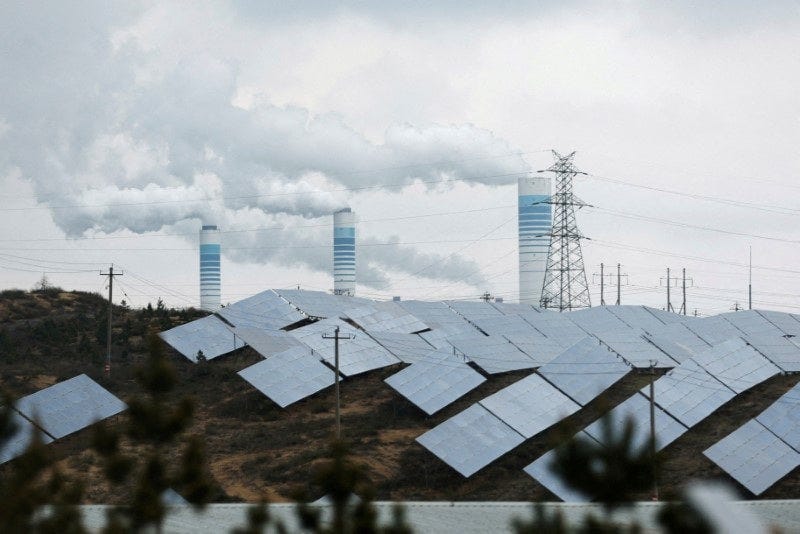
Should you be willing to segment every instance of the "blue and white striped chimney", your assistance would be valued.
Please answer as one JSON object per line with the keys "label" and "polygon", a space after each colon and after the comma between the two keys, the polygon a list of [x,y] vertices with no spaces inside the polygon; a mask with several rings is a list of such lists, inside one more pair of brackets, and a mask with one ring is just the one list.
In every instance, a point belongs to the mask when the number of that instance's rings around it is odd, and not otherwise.
{"label": "blue and white striped chimney", "polygon": [[334,294],[354,296],[355,292],[356,255],[355,246],[355,215],[350,208],[345,208],[334,213],[333,258]]}
{"label": "blue and white striped chimney", "polygon": [[519,263],[519,302],[538,306],[542,292],[552,228],[552,211],[549,202],[551,194],[551,181],[549,177],[529,176],[518,179],[518,215]]}
{"label": "blue and white striped chimney", "polygon": [[219,309],[221,301],[221,274],[220,263],[221,255],[220,232],[216,225],[203,225],[200,232],[200,307],[205,310],[212,311]]}

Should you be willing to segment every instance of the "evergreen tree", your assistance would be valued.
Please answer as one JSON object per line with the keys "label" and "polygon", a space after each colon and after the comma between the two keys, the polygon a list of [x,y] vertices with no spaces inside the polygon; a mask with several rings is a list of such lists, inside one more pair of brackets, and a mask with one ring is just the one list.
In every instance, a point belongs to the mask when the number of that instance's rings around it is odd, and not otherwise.
{"label": "evergreen tree", "polygon": [[[120,446],[122,435],[101,424],[96,427],[93,443],[94,448],[105,460],[105,474],[113,484],[133,483],[131,503],[113,508],[109,513],[106,532],[130,531],[135,532],[150,528],[160,529],[168,510],[160,498],[164,491],[171,487],[179,488],[184,497],[199,508],[204,506],[211,494],[211,479],[207,472],[202,441],[198,436],[185,436],[185,432],[191,422],[194,404],[187,398],[176,401],[171,394],[177,381],[175,369],[167,360],[160,340],[154,333],[148,337],[149,355],[144,365],[137,370],[136,378],[145,393],[142,397],[130,400],[127,413],[128,423],[123,436],[140,447],[136,455],[124,452]],[[169,457],[170,451],[180,443],[184,444],[182,453],[177,461]]]}

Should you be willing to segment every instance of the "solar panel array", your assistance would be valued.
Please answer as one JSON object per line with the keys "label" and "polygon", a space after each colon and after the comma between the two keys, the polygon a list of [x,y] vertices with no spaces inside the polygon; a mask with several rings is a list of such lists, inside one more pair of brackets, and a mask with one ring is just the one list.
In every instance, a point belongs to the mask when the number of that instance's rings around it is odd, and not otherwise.
{"label": "solar panel array", "polygon": [[109,392],[86,375],[82,374],[22,398],[17,402],[15,407],[23,416],[36,423],[53,438],[58,439],[75,432],[98,421],[120,413],[126,409],[126,404]]}
{"label": "solar panel array", "polygon": [[317,291],[277,289],[275,292],[302,312],[309,317],[324,318],[330,318],[339,317],[344,310],[369,304],[371,301],[362,298],[350,296],[338,295]]}
{"label": "solar panel array", "polygon": [[640,368],[646,368],[652,366],[659,368],[672,368],[678,363],[662,351],[655,345],[651,343],[639,332],[632,330],[611,330],[611,331],[595,333],[595,336],[608,346],[633,367]]}
{"label": "solar panel array", "polygon": [[[610,411],[611,436],[619,436],[628,420],[633,421],[633,447],[638,448],[644,447],[650,438],[650,402],[644,395],[637,393]],[[689,429],[656,405],[654,412],[655,420],[655,429],[656,449],[661,450],[685,433]],[[606,433],[605,421],[601,419],[587,427],[585,431],[600,443],[605,443],[609,437]]]}
{"label": "solar panel array", "polygon": [[269,330],[277,330],[306,318],[303,314],[272,290],[268,290],[221,308],[218,313],[237,328],[245,327]]}
{"label": "solar panel array", "polygon": [[784,333],[775,325],[766,319],[755,310],[745,310],[747,311],[725,313],[718,316],[729,322],[746,335],[781,335]]}
{"label": "solar panel array", "polygon": [[16,429],[12,435],[8,437],[6,441],[0,445],[0,465],[22,454],[31,443],[36,433],[38,433],[40,441],[45,444],[52,442],[52,438],[44,433],[33,425],[26,419],[22,417],[15,411],[11,411],[11,420]]}
{"label": "solar panel array", "polygon": [[222,321],[215,316],[211,315],[168,330],[159,334],[163,340],[192,362],[197,362],[197,353],[201,351],[207,361],[231,352],[244,346],[244,342]]}
{"label": "solar panel array", "polygon": [[487,336],[477,333],[469,336],[460,336],[448,337],[447,341],[487,373],[493,374],[524,369],[531,369],[539,365],[505,338]]}
{"label": "solar panel array", "polygon": [[541,376],[533,374],[508,386],[480,401],[481,405],[526,438],[530,438],[557,423],[566,417],[579,410],[581,406],[544,380]]}
{"label": "solar panel array", "polygon": [[763,310],[759,310],[758,313],[763,317],[776,326],[784,335],[795,336],[800,336],[800,320],[797,315],[773,311]]}
{"label": "solar panel array", "polygon": [[512,333],[504,334],[503,337],[534,361],[537,366],[539,366],[549,362],[564,351],[564,347],[555,340],[547,337],[535,330],[524,333]]}
{"label": "solar panel array", "polygon": [[479,404],[473,405],[415,439],[431,452],[464,476],[468,477],[523,442],[525,438]]}
{"label": "solar panel array", "polygon": [[759,495],[791,471],[800,464],[800,454],[756,420],[750,420],[732,433],[704,451],[704,455],[715,463],[755,495]]}
{"label": "solar panel array", "polygon": [[[800,343],[792,336],[800,336],[800,317],[776,312],[741,312],[706,318],[692,318],[641,306],[609,306],[562,314],[518,304],[456,301],[440,302],[403,301],[385,302],[297,290],[277,290],[260,294],[219,311],[229,325],[213,315],[163,333],[162,337],[193,362],[199,349],[210,359],[241,347],[244,341],[268,358],[258,379],[282,407],[309,393],[303,391],[316,375],[309,367],[330,378],[330,370],[310,356],[332,364],[334,356],[333,340],[322,338],[336,327],[356,338],[340,340],[341,372],[348,376],[402,362],[412,365],[385,380],[388,384],[430,415],[477,387],[486,379],[469,366],[474,364],[490,374],[538,367],[538,371],[486,398],[420,436],[418,442],[467,477],[525,440],[548,428],[585,406],[635,367],[661,366],[674,369],[655,382],[658,448],[663,448],[736,395],[780,372],[800,372]],[[635,439],[642,446],[649,433],[649,388],[644,388],[611,411],[618,428],[628,416],[637,424]],[[780,412],[777,404],[759,418],[773,436],[800,441],[800,427],[793,419],[793,408]],[[542,470],[552,451],[525,469],[557,495],[580,501],[580,496],[570,495]],[[602,425],[599,420],[585,429],[584,436],[603,441]],[[280,329],[308,319],[327,318],[284,332]],[[781,447],[771,442],[767,445],[778,451]]]}
{"label": "solar panel array", "polygon": [[[656,404],[690,429],[736,395],[736,393],[703,369],[693,360],[689,359],[654,382],[655,398]],[[649,385],[640,390],[644,396],[649,399]]]}
{"label": "solar panel array", "polygon": [[710,345],[715,345],[730,339],[738,337],[745,333],[734,326],[731,322],[720,316],[713,316],[699,320],[691,321],[684,323],[687,328],[693,332]]}
{"label": "solar panel array", "polygon": [[800,452],[800,384],[797,384],[759,415],[756,420],[794,449]]}
{"label": "solar panel array", "polygon": [[429,415],[434,413],[445,407],[486,381],[484,377],[448,351],[435,351],[428,354],[426,358],[420,360],[399,372],[385,379],[386,383]]}
{"label": "solar panel array", "polygon": [[413,334],[403,334],[391,332],[370,332],[369,335],[388,351],[405,363],[413,363],[424,358],[435,349],[420,336]]}
{"label": "solar panel array", "polygon": [[745,337],[747,342],[760,353],[777,366],[783,371],[793,373],[800,372],[800,346],[794,342],[794,338],[789,338],[784,335],[766,334],[752,334]]}
{"label": "solar panel array", "polygon": [[279,353],[265,360],[239,371],[239,375],[282,408],[309,396],[333,384],[335,379],[334,372],[322,363],[305,347],[295,347]]}
{"label": "solar panel array", "polygon": [[389,332],[409,334],[429,329],[427,325],[393,301],[386,302],[373,302],[357,308],[346,310],[344,315],[357,323],[368,332]]}
{"label": "solar panel array", "polygon": [[[590,502],[590,497],[572,488],[566,484],[560,476],[552,472],[551,466],[554,462],[556,457],[556,450],[554,449],[549,451],[527,466],[523,470],[552,493],[561,499],[566,502]],[[595,439],[585,432],[581,431],[571,439],[582,439],[597,443]]]}
{"label": "solar panel array", "polygon": [[247,327],[240,327],[235,329],[236,335],[244,342],[265,358],[293,347],[304,346],[297,339],[288,333],[281,330],[267,330],[259,328]]}
{"label": "solar panel array", "polygon": [[693,358],[699,365],[735,392],[740,393],[781,372],[781,370],[759,353],[742,339],[737,337],[717,344]]}
{"label": "solar panel array", "polygon": [[616,355],[605,347],[599,344],[595,338],[585,337],[548,363],[540,367],[538,371],[545,379],[578,403],[582,405],[587,404],[629,372],[630,368]]}
{"label": "solar panel array", "polygon": [[[333,365],[335,361],[335,343],[333,339],[325,339],[323,335],[332,336],[336,327],[340,327],[339,356],[339,365],[340,373],[347,377],[398,363],[401,361],[391,354],[368,335],[337,319],[332,318],[319,321],[291,331],[290,334],[303,344],[312,349],[320,358]],[[344,337],[351,336],[350,340]]]}

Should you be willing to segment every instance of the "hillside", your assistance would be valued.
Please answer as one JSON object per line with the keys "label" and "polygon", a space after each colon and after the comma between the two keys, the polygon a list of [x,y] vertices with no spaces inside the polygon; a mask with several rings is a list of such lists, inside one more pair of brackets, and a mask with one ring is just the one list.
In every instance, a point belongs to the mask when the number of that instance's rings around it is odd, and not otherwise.
{"label": "hillside", "polygon": [[[630,374],[585,408],[552,429],[526,443],[466,480],[414,441],[416,437],[480,399],[529,373],[525,371],[492,376],[483,385],[430,418],[383,383],[383,379],[398,370],[399,365],[349,378],[342,383],[342,431],[358,461],[365,465],[380,500],[550,500],[554,497],[521,469],[551,447],[552,440],[581,428],[649,382],[649,375]],[[261,359],[249,347],[196,366],[168,348],[181,379],[176,398],[189,395],[197,402],[194,430],[204,436],[213,476],[218,484],[215,500],[286,501],[303,492],[316,499],[308,482],[315,466],[323,457],[334,427],[334,399],[332,387],[282,410],[235,373]],[[0,293],[0,384],[18,397],[84,372],[125,401],[137,394],[132,370],[144,355],[143,337],[149,329],[161,331],[204,315],[196,310],[169,310],[159,304],[140,310],[114,307],[114,358],[111,377],[104,376],[106,303],[100,295],[50,290],[38,292],[7,291]],[[776,376],[738,396],[662,451],[661,489],[663,497],[673,496],[690,477],[718,478],[736,484],[701,452],[761,411],[800,380],[798,375]],[[87,484],[87,503],[120,502],[124,490],[111,490],[102,482],[98,459],[88,449],[91,430],[82,430],[49,446],[64,467],[82,476]],[[800,473],[796,470],[760,496],[764,499],[795,498],[800,494]],[[120,425],[124,415],[111,421]],[[752,497],[741,487],[743,497]]]}

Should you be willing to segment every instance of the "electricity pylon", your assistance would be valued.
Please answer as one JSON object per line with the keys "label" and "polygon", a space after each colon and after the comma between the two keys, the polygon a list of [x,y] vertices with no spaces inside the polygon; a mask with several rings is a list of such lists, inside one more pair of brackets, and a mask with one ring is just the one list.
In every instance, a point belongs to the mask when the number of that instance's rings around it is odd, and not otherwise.
{"label": "electricity pylon", "polygon": [[583,237],[578,230],[575,217],[575,207],[582,207],[587,205],[573,195],[573,178],[578,174],[587,174],[575,169],[572,162],[575,152],[563,157],[557,151],[552,152],[557,161],[549,168],[540,172],[555,172],[555,192],[551,197],[549,203],[554,206],[553,213],[553,224],[540,306],[563,311],[591,307],[590,296],[581,249],[580,241]]}

